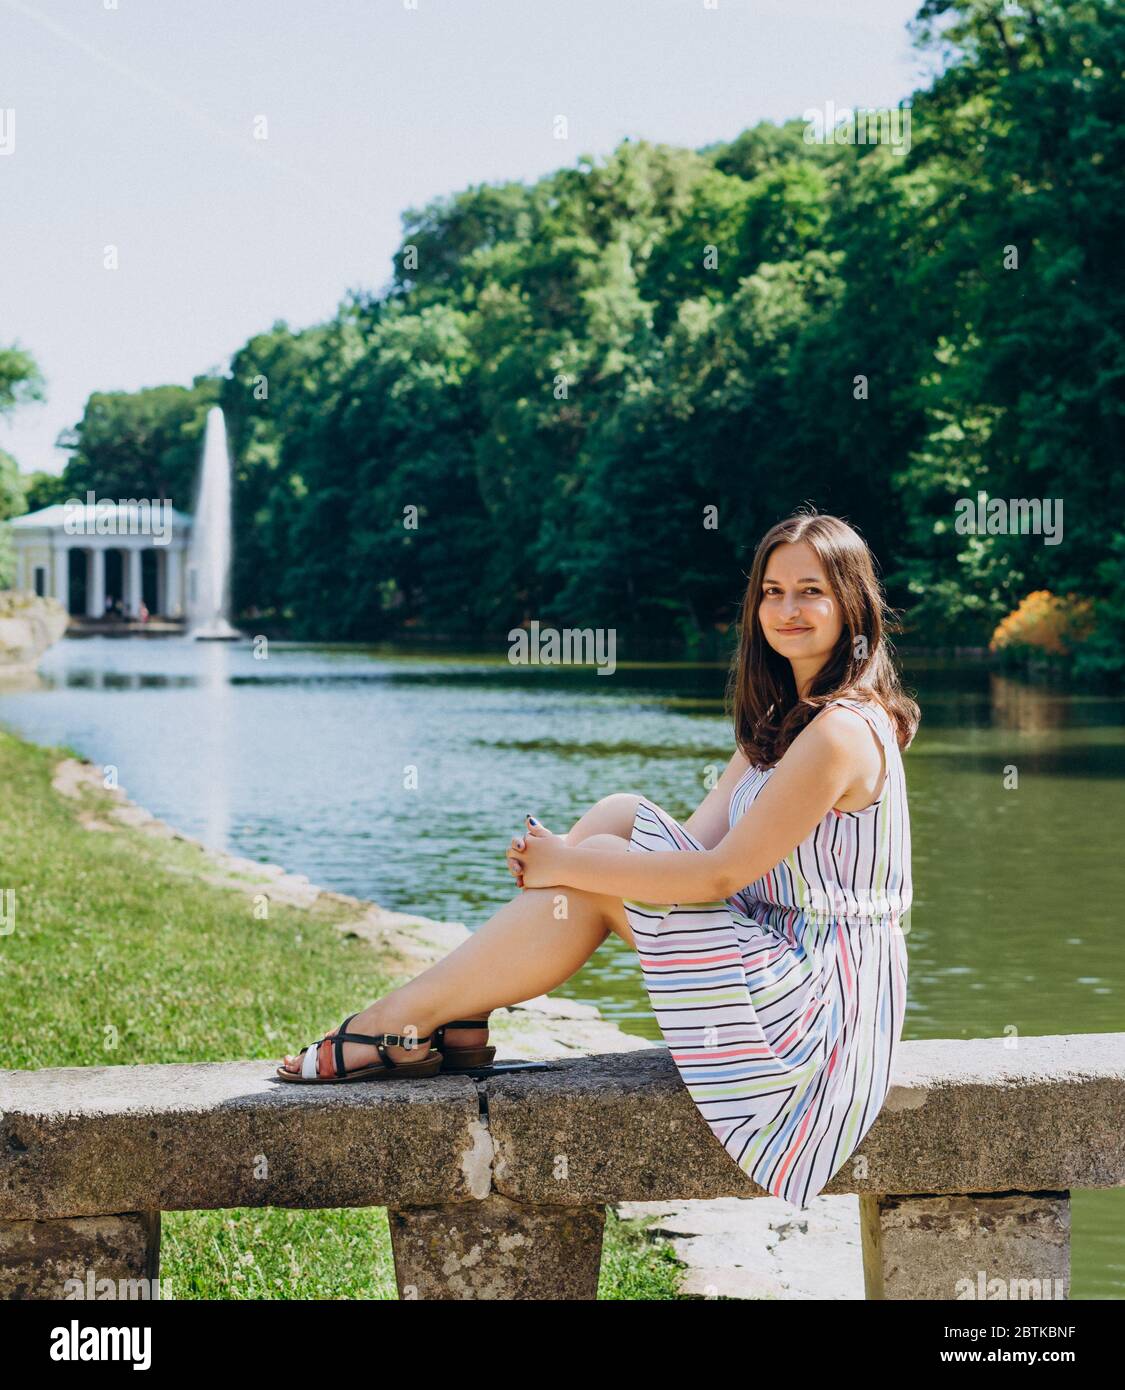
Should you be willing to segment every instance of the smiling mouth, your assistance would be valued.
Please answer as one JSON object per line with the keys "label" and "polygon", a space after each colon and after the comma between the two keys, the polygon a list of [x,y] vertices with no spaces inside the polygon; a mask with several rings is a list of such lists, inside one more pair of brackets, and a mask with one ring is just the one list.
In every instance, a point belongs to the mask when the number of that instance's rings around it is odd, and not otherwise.
{"label": "smiling mouth", "polygon": [[783,628],[777,630],[780,635],[795,635],[804,632],[810,631],[811,627],[796,627],[794,628]]}

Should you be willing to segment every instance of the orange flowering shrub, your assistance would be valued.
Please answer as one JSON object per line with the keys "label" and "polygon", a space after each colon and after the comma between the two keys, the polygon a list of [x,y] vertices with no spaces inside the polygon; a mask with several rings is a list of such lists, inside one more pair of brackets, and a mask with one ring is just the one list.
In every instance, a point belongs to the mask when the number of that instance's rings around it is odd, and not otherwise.
{"label": "orange flowering shrub", "polygon": [[1048,590],[1037,590],[1026,595],[1016,609],[1001,620],[995,629],[989,644],[989,650],[993,652],[1023,647],[1065,656],[1089,635],[1093,621],[1093,605],[1091,600],[1074,594],[1056,595]]}

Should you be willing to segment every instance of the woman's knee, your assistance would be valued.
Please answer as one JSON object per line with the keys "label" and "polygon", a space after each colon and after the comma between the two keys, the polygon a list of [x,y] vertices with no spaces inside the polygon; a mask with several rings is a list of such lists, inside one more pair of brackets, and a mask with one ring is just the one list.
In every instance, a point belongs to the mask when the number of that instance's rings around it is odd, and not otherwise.
{"label": "woman's knee", "polygon": [[620,836],[626,840],[630,838],[638,804],[642,798],[639,793],[615,793],[602,798],[573,826],[568,834],[571,843],[585,843],[594,836],[605,833]]}
{"label": "woman's knee", "polygon": [[630,842],[628,837],[610,833],[597,833],[585,838],[582,842],[583,847],[594,849],[598,848],[620,850],[629,848]]}

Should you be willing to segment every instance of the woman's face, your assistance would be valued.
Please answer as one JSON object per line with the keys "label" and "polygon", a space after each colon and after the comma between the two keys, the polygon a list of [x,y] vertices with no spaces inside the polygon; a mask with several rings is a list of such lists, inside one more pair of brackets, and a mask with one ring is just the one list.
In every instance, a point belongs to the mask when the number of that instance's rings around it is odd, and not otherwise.
{"label": "woman's face", "polygon": [[816,553],[808,543],[780,543],[773,549],[766,563],[758,611],[759,620],[765,639],[773,649],[791,661],[797,674],[809,677],[827,660],[838,641],[844,626],[839,605],[829,585]]}

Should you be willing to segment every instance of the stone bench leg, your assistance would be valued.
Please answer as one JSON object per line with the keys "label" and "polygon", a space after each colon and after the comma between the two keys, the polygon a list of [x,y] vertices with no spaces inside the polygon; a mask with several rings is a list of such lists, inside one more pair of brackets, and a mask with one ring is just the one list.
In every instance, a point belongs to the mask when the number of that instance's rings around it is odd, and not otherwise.
{"label": "stone bench leg", "polygon": [[158,1296],[160,1212],[46,1220],[0,1220],[0,1299],[53,1300],[109,1297],[143,1299]]}
{"label": "stone bench leg", "polygon": [[604,1206],[587,1207],[521,1204],[493,1193],[487,1199],[387,1210],[399,1296],[403,1299],[474,1300],[596,1300],[605,1214]]}
{"label": "stone bench leg", "polygon": [[904,1300],[1057,1299],[1070,1298],[1070,1208],[1068,1191],[934,1196],[860,1195],[860,1210],[866,1299]]}

